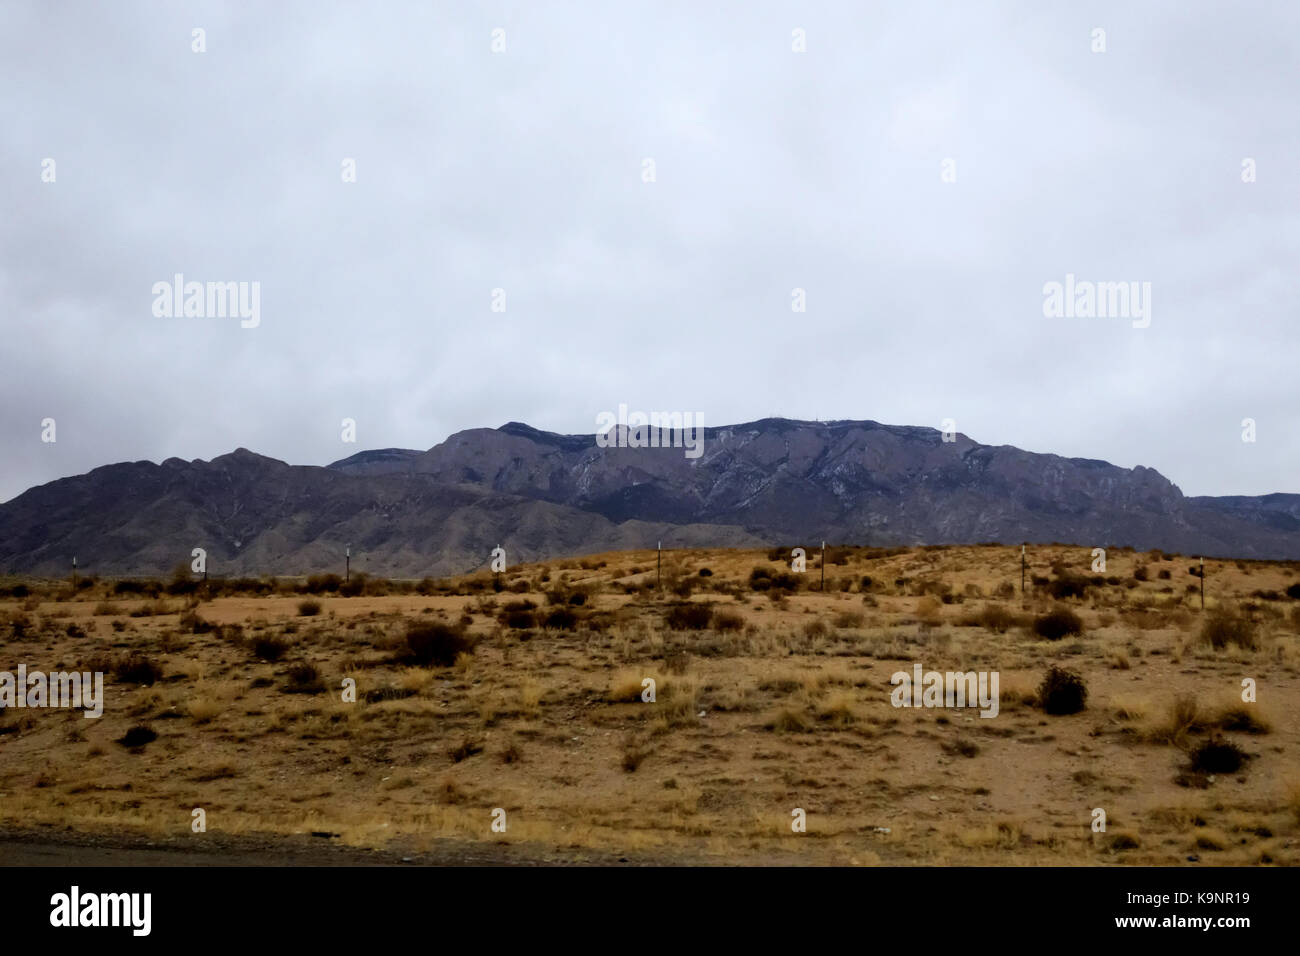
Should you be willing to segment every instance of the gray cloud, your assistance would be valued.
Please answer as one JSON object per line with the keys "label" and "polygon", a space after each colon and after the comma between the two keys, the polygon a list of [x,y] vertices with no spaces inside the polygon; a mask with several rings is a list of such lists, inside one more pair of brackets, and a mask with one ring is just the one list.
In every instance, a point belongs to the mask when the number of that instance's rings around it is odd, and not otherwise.
{"label": "gray cloud", "polygon": [[[936,425],[946,416],[978,441],[1156,467],[1191,495],[1300,491],[1300,421],[1294,373],[1297,224],[1297,8],[1292,2],[1062,5],[976,4],[430,4],[31,4],[0,9],[0,169],[9,202],[0,225],[0,300],[7,331],[0,357],[0,500],[38,483],[118,460],[212,457],[240,445],[296,463],[325,463],[368,447],[429,447],[458,429],[521,420],[550,431],[592,432],[597,412],[618,407],[701,411],[710,425],[777,415]],[[1152,282],[1152,326],[1137,331],[1124,319],[1044,319],[1041,286],[1065,277]],[[154,318],[150,287],[180,271],[189,279],[261,282],[261,326],[242,330],[237,319]],[[358,444],[340,442],[341,418],[357,419]],[[808,313],[790,313],[792,288],[807,289]],[[1242,157],[1258,162],[1258,183],[1240,182]],[[1242,418],[1258,420],[1258,443],[1240,441]],[[190,30],[207,29],[207,53],[190,52]],[[1090,30],[1106,29],[1107,53],[1090,53]],[[58,443],[39,441],[44,417],[57,419]],[[793,28],[807,30],[808,53],[790,52]],[[57,183],[40,182],[42,158],[57,160]],[[358,182],[340,182],[343,158],[357,159]],[[655,159],[657,182],[641,182],[642,158]],[[506,289],[507,312],[489,311],[496,287]],[[940,181],[943,159],[956,160],[957,182]],[[506,51],[490,51],[494,27],[506,29]]]}

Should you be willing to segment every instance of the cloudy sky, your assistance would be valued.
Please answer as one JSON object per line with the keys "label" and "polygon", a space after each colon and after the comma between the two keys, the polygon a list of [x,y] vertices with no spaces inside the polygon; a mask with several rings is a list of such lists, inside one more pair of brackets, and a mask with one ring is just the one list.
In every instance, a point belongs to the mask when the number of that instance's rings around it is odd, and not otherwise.
{"label": "cloudy sky", "polygon": [[[34,3],[0,6],[0,316],[0,501],[36,484],[118,460],[211,458],[240,446],[295,463],[326,463],[370,447],[428,448],[458,430],[520,420],[546,430],[590,433],[601,410],[699,411],[710,426],[778,416],[939,426],[946,417],[977,441],[1157,468],[1189,494],[1300,492],[1300,380],[1296,368],[1300,185],[1300,3],[1279,2],[957,3],[566,2]],[[154,285],[184,280],[260,283],[259,325],[243,329],[239,317],[156,316]],[[1045,317],[1044,284],[1080,281],[1151,283],[1149,327],[1125,317]],[[356,445],[342,442],[342,418],[356,419]],[[1242,419],[1255,419],[1257,441],[1242,442]],[[42,420],[55,419],[56,442],[42,442]],[[806,312],[792,311],[793,289],[806,290]]]}

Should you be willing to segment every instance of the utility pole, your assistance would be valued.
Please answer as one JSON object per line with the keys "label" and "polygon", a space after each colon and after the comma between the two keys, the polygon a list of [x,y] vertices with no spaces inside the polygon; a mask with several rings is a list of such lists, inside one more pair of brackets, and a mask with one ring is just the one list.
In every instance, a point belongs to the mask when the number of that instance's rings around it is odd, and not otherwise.
{"label": "utility pole", "polygon": [[345,582],[350,580],[350,545],[345,548]]}
{"label": "utility pole", "polygon": [[72,558],[72,586],[75,591],[77,584],[77,560],[74,555]]}
{"label": "utility pole", "polygon": [[1204,559],[1202,555],[1199,560],[1200,562],[1200,602],[1202,613],[1204,610],[1205,575],[1204,566]]}

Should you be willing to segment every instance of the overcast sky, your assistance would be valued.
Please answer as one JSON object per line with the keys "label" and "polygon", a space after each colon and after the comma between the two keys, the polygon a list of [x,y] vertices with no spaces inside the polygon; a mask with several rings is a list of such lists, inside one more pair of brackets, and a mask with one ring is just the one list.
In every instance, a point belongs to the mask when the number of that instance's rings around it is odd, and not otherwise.
{"label": "overcast sky", "polygon": [[[1300,257],[1300,5],[1296,2],[942,3],[566,2],[464,3],[35,3],[0,6],[0,316],[0,498],[113,461],[211,458],[241,446],[294,463],[324,464],[368,447],[428,448],[458,430],[521,420],[544,430],[591,433],[601,410],[695,411],[712,427],[774,415],[939,426],[946,417],[975,441],[1157,468],[1189,494],[1300,492],[1297,293]],[[260,324],[244,329],[238,317],[156,317],[153,285],[184,280],[260,283]],[[1044,283],[1076,280],[1151,283],[1149,327],[1123,317],[1045,317]],[[342,442],[341,419],[356,419],[356,444]],[[806,313],[792,312],[792,289],[806,289]],[[1242,419],[1256,420],[1257,441],[1242,442]],[[45,418],[55,419],[56,442],[41,441]],[[505,312],[492,311],[494,288],[505,290]],[[1244,159],[1255,160],[1256,182],[1243,182]]]}

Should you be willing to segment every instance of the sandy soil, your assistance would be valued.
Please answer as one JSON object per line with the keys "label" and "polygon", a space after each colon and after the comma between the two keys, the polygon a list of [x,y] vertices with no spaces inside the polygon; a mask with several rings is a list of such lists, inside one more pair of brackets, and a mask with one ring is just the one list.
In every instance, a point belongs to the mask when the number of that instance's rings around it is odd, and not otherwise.
{"label": "sandy soil", "polygon": [[[462,593],[320,596],[320,614],[300,615],[301,594],[204,599],[114,597],[111,581],[70,596],[66,586],[0,602],[1,670],[106,669],[105,715],[92,721],[75,710],[7,708],[0,716],[0,863],[187,860],[294,864],[323,858],[426,863],[494,862],[916,864],[1293,864],[1300,861],[1300,678],[1296,605],[1284,592],[1300,578],[1288,564],[1208,562],[1207,605],[1251,620],[1251,646],[1205,644],[1192,558],[1111,551],[1101,582],[1058,602],[1036,588],[1022,600],[1018,547],[846,551],[827,566],[824,594],[815,550],[791,594],[753,590],[751,570],[789,571],[789,557],[754,551],[694,551],[667,556],[662,590],[654,588],[654,552],[609,554],[510,569],[500,594],[483,577],[447,582]],[[983,719],[975,709],[893,707],[891,674],[923,670],[998,672],[1000,713]],[[412,666],[404,636],[411,622],[458,623],[478,643],[452,666]],[[1089,690],[1085,710],[1064,717],[1045,714],[1036,690],[1050,664],[1077,671]],[[1091,575],[1091,548],[1036,548],[1029,573],[1049,581]],[[1240,746],[1247,759],[1232,773],[1193,773],[1190,754],[1213,737]],[[526,600],[543,616],[564,605],[578,618],[573,629],[508,627],[506,605]],[[1059,603],[1082,618],[1083,633],[1045,641],[1028,625]],[[690,602],[714,614],[704,630],[669,627],[673,606]],[[134,654],[161,669],[153,684],[132,683],[120,666]],[[280,660],[259,657],[258,639],[287,643]],[[314,667],[320,686],[294,686],[294,668]],[[133,726],[157,737],[138,747],[120,742]],[[1242,678],[1256,681],[1258,702],[1241,703]],[[656,701],[639,700],[643,679],[656,681]],[[992,607],[1012,616],[1007,627],[984,615]],[[205,814],[206,833],[191,832],[196,808]],[[1091,829],[1097,808],[1106,811],[1106,832]],[[344,681],[356,681],[357,701],[344,701]],[[505,811],[506,831],[493,830],[494,811]],[[799,809],[806,815],[806,833],[791,829]]]}

